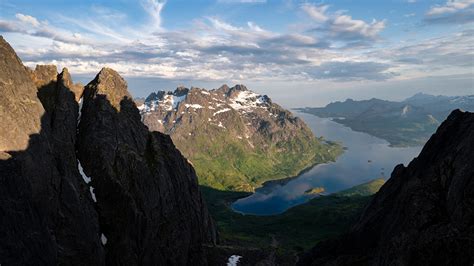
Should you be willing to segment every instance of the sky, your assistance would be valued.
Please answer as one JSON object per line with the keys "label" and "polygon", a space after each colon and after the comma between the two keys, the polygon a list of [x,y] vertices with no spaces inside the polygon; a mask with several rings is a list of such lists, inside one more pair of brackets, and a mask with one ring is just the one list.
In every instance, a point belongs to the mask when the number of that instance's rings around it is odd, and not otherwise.
{"label": "sky", "polygon": [[285,0],[209,0],[185,1],[181,0],[45,1],[0,0],[0,33],[12,46],[26,65],[33,68],[38,64],[55,64],[60,69],[67,66],[76,81],[87,83],[105,66],[115,69],[127,80],[130,90],[135,97],[145,97],[152,91],[173,89],[179,85],[201,87],[211,89],[223,85],[243,84],[257,92],[267,94],[275,101],[287,107],[322,106],[334,100],[379,98],[399,100],[420,92],[449,95],[474,94],[474,0],[376,0],[369,1],[331,0],[311,1]]}

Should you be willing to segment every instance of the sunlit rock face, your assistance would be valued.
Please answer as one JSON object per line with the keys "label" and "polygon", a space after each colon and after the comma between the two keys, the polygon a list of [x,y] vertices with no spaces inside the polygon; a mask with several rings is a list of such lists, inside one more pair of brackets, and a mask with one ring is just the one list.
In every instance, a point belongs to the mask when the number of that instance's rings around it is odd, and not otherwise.
{"label": "sunlit rock face", "polygon": [[300,119],[274,102],[267,96],[256,93],[241,85],[230,87],[224,85],[217,89],[209,90],[194,87],[190,89],[179,86],[174,92],[159,91],[149,95],[139,107],[144,124],[150,129],[170,135],[177,147],[195,166],[201,184],[219,189],[246,191],[253,191],[265,181],[296,175],[302,170],[316,163],[329,161],[333,157],[332,148],[316,138],[308,126]]}
{"label": "sunlit rock face", "polygon": [[41,118],[44,113],[44,109],[37,96],[37,89],[30,77],[29,70],[24,66],[19,58],[9,44],[0,36],[0,114],[2,125],[0,128],[0,151],[23,150],[27,148],[30,134],[40,133],[41,127]]}

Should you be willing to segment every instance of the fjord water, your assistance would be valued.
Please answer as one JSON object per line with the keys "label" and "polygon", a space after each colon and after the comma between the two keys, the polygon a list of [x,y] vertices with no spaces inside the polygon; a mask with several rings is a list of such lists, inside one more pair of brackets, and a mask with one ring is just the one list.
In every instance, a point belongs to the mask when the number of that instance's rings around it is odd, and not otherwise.
{"label": "fjord water", "polygon": [[240,199],[232,204],[233,210],[244,214],[267,215],[279,214],[291,207],[304,203],[315,196],[304,193],[309,189],[317,187],[323,187],[326,193],[334,193],[380,177],[387,179],[396,165],[401,163],[406,164],[419,154],[423,147],[390,147],[387,141],[372,136],[365,133],[356,132],[327,118],[320,118],[311,114],[297,113],[295,114],[303,119],[312,130],[316,136],[323,136],[327,140],[342,142],[343,146],[348,149],[338,158],[336,162],[318,165],[303,173],[285,184],[274,183],[266,186],[248,197]]}

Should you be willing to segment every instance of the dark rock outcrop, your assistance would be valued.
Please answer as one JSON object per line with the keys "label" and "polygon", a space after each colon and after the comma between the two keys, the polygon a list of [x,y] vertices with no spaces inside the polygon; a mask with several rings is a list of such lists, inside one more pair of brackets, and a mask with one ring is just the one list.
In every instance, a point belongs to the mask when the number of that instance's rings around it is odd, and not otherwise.
{"label": "dark rock outcrop", "polygon": [[420,155],[406,167],[398,164],[389,179],[366,208],[360,219],[347,234],[336,240],[324,242],[318,245],[302,258],[300,265],[473,265],[474,259],[474,113],[454,110],[425,145]]}
{"label": "dark rock outcrop", "polygon": [[127,90],[126,82],[113,70],[104,67],[93,81],[86,86],[84,93],[81,121],[79,125],[79,134],[78,153],[86,174],[92,178],[92,183],[97,199],[101,228],[107,240],[106,248],[108,264],[141,265],[198,265],[206,263],[202,243],[214,243],[216,238],[214,226],[201,197],[196,176],[192,167],[174,146],[169,136],[156,132],[149,132],[141,121],[140,114]]}
{"label": "dark rock outcrop", "polygon": [[[88,85],[83,98],[83,87],[73,83],[66,68],[59,75],[55,66],[38,66],[34,71],[26,68],[5,40],[0,37],[0,115],[2,119],[0,130],[0,265],[167,265],[206,264],[202,244],[215,244],[217,232],[199,192],[194,171],[175,147],[169,137],[156,132],[150,133],[140,120],[140,115],[127,90],[124,80],[113,70],[105,69]],[[92,180],[82,175],[80,166],[78,156]],[[80,105],[83,101],[84,107],[81,114]]]}
{"label": "dark rock outcrop", "polygon": [[[1,38],[0,45],[2,50],[0,54],[0,106],[2,121],[1,139],[7,141],[0,148],[0,215],[1,219],[0,248],[1,263],[7,265],[45,265],[60,264],[81,265],[85,264],[98,265],[104,262],[103,250],[100,240],[97,214],[87,188],[78,170],[75,148],[76,127],[78,106],[67,86],[68,82],[64,71],[59,76],[55,67],[40,67],[34,72],[29,72],[22,64],[11,47]],[[49,97],[41,97],[43,90],[47,90]],[[33,82],[30,75],[37,75],[38,79]]]}

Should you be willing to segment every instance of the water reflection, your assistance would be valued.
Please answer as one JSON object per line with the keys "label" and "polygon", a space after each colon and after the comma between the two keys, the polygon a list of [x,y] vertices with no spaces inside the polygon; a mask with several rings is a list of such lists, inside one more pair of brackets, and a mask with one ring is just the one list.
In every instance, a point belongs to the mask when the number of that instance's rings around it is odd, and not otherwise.
{"label": "water reflection", "polygon": [[306,172],[284,185],[274,184],[248,197],[236,201],[232,206],[235,211],[247,214],[268,215],[281,213],[293,206],[306,202],[314,196],[304,193],[309,189],[316,187],[324,187],[326,193],[331,193],[343,190],[379,177],[388,178],[394,167],[400,163],[406,164],[419,154],[422,147],[410,147],[406,148],[390,147],[386,141],[364,133],[353,131],[349,128],[334,122],[326,118],[320,118],[309,114],[297,113],[308,125],[317,136],[325,136],[329,140],[342,142],[347,149],[343,155],[334,163],[319,165]]}

